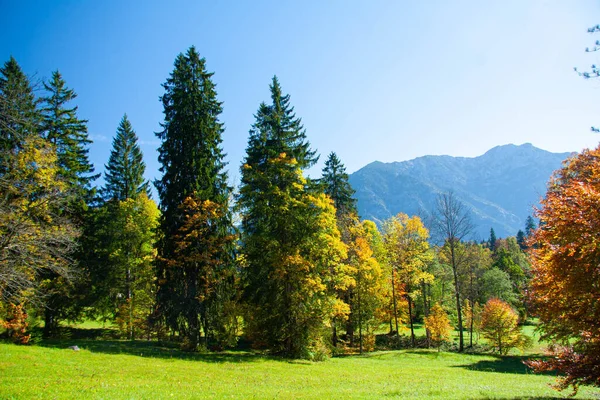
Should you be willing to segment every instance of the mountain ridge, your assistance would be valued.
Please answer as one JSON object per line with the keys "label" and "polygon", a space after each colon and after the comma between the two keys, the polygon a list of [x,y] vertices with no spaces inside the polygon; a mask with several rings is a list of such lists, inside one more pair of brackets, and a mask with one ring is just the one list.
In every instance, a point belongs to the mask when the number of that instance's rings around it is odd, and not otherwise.
{"label": "mountain ridge", "polygon": [[533,208],[545,193],[547,183],[553,171],[561,167],[563,161],[573,153],[554,153],[540,149],[529,143],[519,145],[512,144],[496,146],[477,157],[456,157],[445,155],[425,155],[410,160],[385,163],[374,161],[350,175],[350,182],[356,191],[359,213],[364,219],[372,219],[379,223],[400,211],[414,216],[433,210],[437,194],[451,190],[471,210],[475,227],[473,239],[486,239],[492,226],[498,236],[503,237],[516,234],[519,229],[523,229],[525,218],[533,213]]}

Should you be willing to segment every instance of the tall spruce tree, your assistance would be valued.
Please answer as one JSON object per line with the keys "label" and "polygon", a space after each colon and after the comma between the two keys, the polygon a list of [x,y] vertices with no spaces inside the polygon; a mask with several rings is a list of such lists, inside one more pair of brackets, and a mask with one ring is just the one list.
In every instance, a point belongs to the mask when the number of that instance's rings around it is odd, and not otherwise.
{"label": "tall spruce tree", "polygon": [[126,114],[125,114],[120,123],[116,135],[113,140],[112,148],[108,163],[105,167],[105,186],[103,190],[104,197],[111,200],[117,200],[121,201],[136,197],[138,194],[145,193],[150,196],[149,182],[144,179],[145,167],[143,160],[143,155],[138,144],[138,139]]}
{"label": "tall spruce tree", "polygon": [[247,320],[247,331],[252,338],[267,345],[272,351],[292,357],[308,357],[323,339],[325,323],[331,316],[329,308],[335,300],[325,289],[345,252],[335,222],[334,208],[324,194],[317,193],[314,186],[303,177],[303,170],[314,164],[317,158],[308,141],[300,119],[296,117],[288,95],[284,95],[275,76],[270,87],[272,104],[261,103],[250,133],[246,158],[241,169],[242,177],[238,204],[241,208],[243,233],[242,238],[245,266],[243,273],[245,288],[244,295],[250,310]]}
{"label": "tall spruce tree", "polygon": [[5,173],[7,168],[6,164],[11,155],[21,147],[24,139],[28,135],[39,134],[41,118],[38,108],[38,104],[29,80],[15,59],[11,56],[0,70],[0,173]]}
{"label": "tall spruce tree", "polygon": [[54,71],[50,80],[43,84],[48,94],[42,99],[43,109],[42,107],[44,129],[46,137],[55,147],[58,157],[59,175],[74,192],[76,199],[81,205],[91,203],[95,191],[92,187],[93,181],[98,178],[100,174],[94,174],[94,167],[88,159],[89,146],[92,142],[89,138],[87,130],[87,121],[77,117],[77,106],[69,107],[68,103],[72,102],[77,96],[73,89],[68,88],[59,71]]}
{"label": "tall spruce tree", "polygon": [[[223,125],[219,120],[222,109],[212,79],[213,73],[207,72],[204,60],[192,46],[185,54],[179,54],[175,60],[173,72],[163,85],[165,92],[161,99],[164,109],[163,130],[156,134],[162,143],[159,149],[162,178],[156,182],[162,214],[160,224],[162,237],[158,244],[158,257],[157,270],[159,285],[157,296],[159,311],[171,329],[185,337],[186,348],[193,350],[199,345],[201,324],[206,341],[224,331],[227,322],[226,307],[233,295],[233,256],[232,221],[228,203],[231,191],[227,184],[223,152],[221,148]],[[207,227],[203,235],[197,235],[198,240],[183,242]],[[203,253],[212,255],[209,259],[189,255]],[[215,212],[205,213],[207,207]]]}
{"label": "tall spruce tree", "polygon": [[[77,96],[73,89],[68,88],[59,71],[54,71],[50,80],[43,84],[47,94],[40,99],[41,103],[43,133],[46,139],[54,148],[57,158],[57,179],[61,180],[65,185],[70,197],[68,207],[59,210],[78,227],[83,227],[89,217],[89,211],[88,206],[94,202],[95,190],[92,183],[100,174],[94,174],[94,167],[88,158],[89,146],[92,142],[88,137],[87,126],[87,120],[80,119],[77,115],[78,107],[70,104]],[[43,277],[46,300],[44,311],[45,326],[44,331],[45,335],[51,335],[58,325],[59,319],[72,318],[81,312],[79,301],[87,292],[86,284],[82,279],[86,274],[81,272],[85,267],[84,254],[80,251],[74,254],[74,261],[77,265],[79,280],[73,281],[71,285],[66,285],[56,273],[50,271]]]}
{"label": "tall spruce tree", "polygon": [[[319,181],[325,194],[329,196],[333,201],[336,211],[337,226],[340,231],[342,240],[350,249],[354,248],[353,243],[355,238],[352,232],[356,232],[360,231],[360,224],[358,220],[358,213],[356,205],[357,201],[353,197],[355,192],[348,181],[349,178],[346,172],[345,167],[335,153],[331,152],[326,161],[322,173],[322,177]],[[355,285],[348,285],[337,289],[337,296],[350,306],[350,314],[345,321],[346,336],[350,339],[350,345],[354,344],[354,339],[355,323],[357,323],[355,301]],[[338,335],[337,331],[340,318],[334,317],[332,324],[332,345],[337,346]],[[352,251],[350,251],[346,263],[350,268],[354,268],[352,260],[357,258],[352,256]]]}

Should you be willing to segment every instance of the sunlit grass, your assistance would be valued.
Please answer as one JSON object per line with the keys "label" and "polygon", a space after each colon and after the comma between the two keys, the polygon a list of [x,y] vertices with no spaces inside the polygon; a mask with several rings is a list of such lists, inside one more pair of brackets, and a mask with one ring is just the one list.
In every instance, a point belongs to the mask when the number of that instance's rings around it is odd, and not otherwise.
{"label": "sunlit grass", "polygon": [[[503,357],[450,353],[425,350],[380,352],[359,356],[340,357],[317,363],[270,358],[247,352],[229,352],[214,354],[188,354],[172,348],[162,347],[152,342],[132,342],[113,340],[60,340],[43,343],[39,346],[18,346],[10,344],[0,344],[0,399],[57,398],[63,399],[82,398],[260,398],[394,398],[417,399],[452,398],[476,399],[495,398],[560,398],[565,396],[548,387],[554,380],[553,376],[534,375],[522,364],[523,357]],[[592,399],[595,392],[590,389],[583,389],[576,398]],[[66,348],[75,343],[83,350],[76,352]]]}

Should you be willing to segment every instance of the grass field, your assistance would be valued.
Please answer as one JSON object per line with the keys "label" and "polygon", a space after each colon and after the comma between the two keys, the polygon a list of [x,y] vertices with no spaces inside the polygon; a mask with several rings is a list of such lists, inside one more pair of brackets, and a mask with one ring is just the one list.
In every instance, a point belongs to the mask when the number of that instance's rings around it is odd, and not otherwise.
{"label": "grass field", "polygon": [[[488,355],[457,354],[424,350],[379,352],[361,356],[338,357],[319,363],[292,361],[266,357],[247,352],[229,352],[213,354],[188,354],[172,348],[158,346],[156,342],[78,339],[74,336],[68,340],[44,341],[34,346],[22,346],[0,343],[0,399],[33,399],[37,398],[68,399],[81,398],[104,399],[208,398],[303,399],[391,398],[416,399],[545,399],[566,397],[569,393],[558,393],[548,386],[555,378],[547,375],[534,375],[522,364],[523,356],[499,357]],[[599,391],[585,388],[577,394],[577,399],[597,399]],[[78,344],[82,350],[76,353],[66,347]]]}

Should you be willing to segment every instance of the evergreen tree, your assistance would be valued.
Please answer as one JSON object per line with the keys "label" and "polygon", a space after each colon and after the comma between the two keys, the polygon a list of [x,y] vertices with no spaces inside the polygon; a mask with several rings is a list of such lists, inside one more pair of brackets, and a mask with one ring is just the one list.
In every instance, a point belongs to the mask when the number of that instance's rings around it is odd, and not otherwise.
{"label": "evergreen tree", "polygon": [[149,183],[144,180],[145,164],[143,161],[143,155],[138,144],[138,139],[135,132],[132,127],[125,113],[117,129],[117,133],[113,141],[113,146],[108,163],[105,167],[105,179],[106,183],[103,193],[108,199],[113,199],[122,201],[127,199],[136,197],[138,194],[145,193],[150,197],[150,192]]}
{"label": "evergreen tree", "polygon": [[94,193],[92,183],[100,174],[93,174],[94,168],[88,159],[89,145],[93,142],[88,138],[87,127],[87,121],[77,118],[77,105],[71,108],[67,105],[78,96],[72,89],[68,88],[59,71],[53,71],[51,80],[43,85],[49,94],[42,98],[43,108],[42,107],[44,129],[47,140],[55,146],[58,158],[59,175],[75,193],[76,200],[88,203],[93,200]]}
{"label": "evergreen tree", "polygon": [[32,134],[38,134],[40,130],[40,116],[33,90],[27,77],[15,59],[11,57],[0,70],[0,173],[5,173],[7,169],[7,164],[11,154],[21,148],[25,137]]}
{"label": "evergreen tree", "polygon": [[331,152],[322,171],[322,177],[319,182],[323,185],[324,192],[333,200],[336,211],[336,215],[338,219],[343,215],[347,215],[358,214],[356,206],[357,200],[353,197],[355,193],[348,180],[349,178],[344,166],[334,152]]}
{"label": "evergreen tree", "polygon": [[488,246],[489,248],[492,252],[495,251],[496,247],[496,243],[497,239],[495,232],[493,228],[491,228],[490,231],[490,236],[488,240]]}
{"label": "evergreen tree", "polygon": [[289,95],[283,95],[278,81],[275,76],[270,87],[272,104],[260,104],[250,134],[245,161],[241,170],[242,174],[239,203],[242,212],[245,297],[250,309],[246,322],[248,334],[258,342],[265,343],[272,351],[292,357],[312,357],[323,352],[326,321],[330,320],[335,297],[326,290],[345,252],[336,225],[333,205],[324,194],[317,193],[313,185],[303,177],[303,170],[314,164],[317,158],[308,141],[300,119],[295,116]]}
{"label": "evergreen tree", "polygon": [[[184,200],[191,197],[196,202],[209,201],[217,205],[220,212],[217,218],[210,219],[211,235],[217,236],[214,241],[202,240],[196,245],[221,243],[223,237],[230,237],[233,229],[228,203],[231,191],[227,184],[227,176],[224,170],[224,155],[221,148],[223,125],[219,120],[223,105],[218,100],[211,73],[206,71],[205,58],[201,58],[193,46],[184,54],[179,54],[175,61],[173,71],[164,85],[165,92],[161,99],[164,109],[163,130],[156,134],[162,143],[159,149],[159,160],[163,177],[156,182],[162,214],[160,224],[162,238],[158,244],[158,271],[159,289],[157,294],[159,311],[165,318],[170,328],[186,337],[186,347],[192,350],[198,346],[200,335],[200,325],[204,325],[204,334],[206,341],[217,331],[223,330],[218,324],[226,322],[226,318],[217,318],[219,313],[223,313],[225,304],[232,296],[233,240],[217,249],[203,249],[214,254],[210,264],[205,261],[182,262],[177,253],[178,244],[176,239],[189,215],[185,216]],[[209,292],[202,292],[202,282],[208,279],[203,273],[211,273],[220,286]]]}
{"label": "evergreen tree", "polygon": [[528,237],[530,237],[535,230],[536,228],[536,224],[532,216],[528,216],[526,220],[525,227],[525,235]]}
{"label": "evergreen tree", "polygon": [[521,230],[519,230],[516,237],[517,243],[518,243],[521,250],[524,251],[527,249],[525,233]]}

